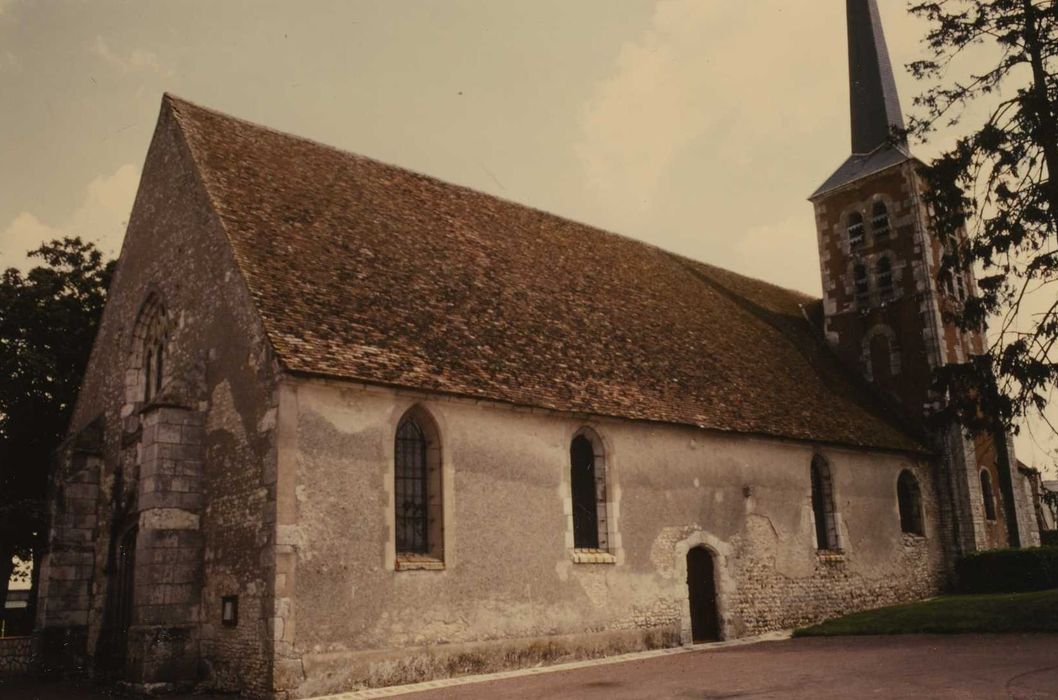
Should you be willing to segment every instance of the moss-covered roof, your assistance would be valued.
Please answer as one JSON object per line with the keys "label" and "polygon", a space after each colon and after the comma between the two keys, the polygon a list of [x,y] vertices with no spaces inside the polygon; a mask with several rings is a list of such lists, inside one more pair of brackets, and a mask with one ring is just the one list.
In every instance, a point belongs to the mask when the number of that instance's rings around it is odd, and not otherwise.
{"label": "moss-covered roof", "polygon": [[869,391],[827,351],[801,309],[813,298],[666,252],[658,248],[547,213],[237,119],[167,96],[162,109],[172,109],[282,365],[290,370],[366,382],[416,388],[542,408],[858,446],[920,451],[924,448],[889,419]]}

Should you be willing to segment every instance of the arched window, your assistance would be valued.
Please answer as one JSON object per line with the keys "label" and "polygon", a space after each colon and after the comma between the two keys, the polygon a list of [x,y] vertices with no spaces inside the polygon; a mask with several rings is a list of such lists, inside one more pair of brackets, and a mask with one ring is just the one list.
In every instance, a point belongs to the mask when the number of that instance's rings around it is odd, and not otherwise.
{"label": "arched window", "polygon": [[861,263],[855,263],[853,271],[855,299],[857,303],[862,305],[867,303],[869,299],[869,290],[867,270],[865,266]]}
{"label": "arched window", "polygon": [[416,558],[443,559],[443,519],[441,485],[441,455],[436,426],[427,414],[420,409],[412,409],[398,424],[395,443],[394,493],[396,546],[397,558]]}
{"label": "arched window", "polygon": [[848,216],[847,225],[847,233],[850,247],[854,248],[863,244],[864,240],[864,220],[862,215],[858,212],[853,212]]}
{"label": "arched window", "polygon": [[872,232],[875,236],[875,240],[882,240],[888,237],[890,232],[890,222],[887,207],[884,202],[879,200],[873,205],[872,214]]}
{"label": "arched window", "polygon": [[892,298],[894,290],[893,283],[892,265],[888,256],[884,256],[879,259],[876,269],[877,286],[880,299],[884,301]]}
{"label": "arched window", "polygon": [[130,403],[140,402],[149,403],[157,399],[164,386],[169,374],[168,357],[169,324],[166,310],[158,294],[151,294],[142,307],[133,330],[131,352],[126,378],[126,400]]}
{"label": "arched window", "polygon": [[582,550],[608,550],[607,496],[605,458],[600,440],[590,432],[584,430],[572,439],[570,450],[570,479],[574,548]]}
{"label": "arched window", "polygon": [[899,475],[897,485],[898,505],[902,532],[911,534],[924,535],[920,490],[917,480],[910,471],[904,470]]}
{"label": "arched window", "polygon": [[990,474],[987,470],[981,470],[980,474],[981,490],[986,519],[992,521],[996,521],[996,509]]}
{"label": "arched window", "polygon": [[161,392],[165,370],[164,361],[164,347],[162,339],[153,339],[145,349],[145,357],[144,362],[145,370],[144,385],[145,383],[144,401],[148,402]]}
{"label": "arched window", "polygon": [[833,492],[830,469],[825,459],[818,455],[812,459],[811,468],[811,499],[814,518],[817,548],[821,550],[839,550],[837,521],[834,504]]}

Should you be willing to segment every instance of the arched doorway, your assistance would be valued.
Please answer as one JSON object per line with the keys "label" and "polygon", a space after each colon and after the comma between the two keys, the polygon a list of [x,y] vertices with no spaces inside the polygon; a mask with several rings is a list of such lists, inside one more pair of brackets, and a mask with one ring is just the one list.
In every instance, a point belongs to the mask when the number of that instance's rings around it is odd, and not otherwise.
{"label": "arched doorway", "polygon": [[694,643],[713,641],[720,639],[714,564],[713,554],[702,545],[689,549],[687,556],[687,579],[691,624],[691,636]]}
{"label": "arched doorway", "polygon": [[113,554],[114,559],[107,603],[106,616],[100,642],[101,647],[97,659],[100,665],[99,669],[103,677],[120,678],[124,676],[127,659],[129,629],[132,623],[135,562],[135,550],[138,527],[132,526],[126,530],[117,542]]}

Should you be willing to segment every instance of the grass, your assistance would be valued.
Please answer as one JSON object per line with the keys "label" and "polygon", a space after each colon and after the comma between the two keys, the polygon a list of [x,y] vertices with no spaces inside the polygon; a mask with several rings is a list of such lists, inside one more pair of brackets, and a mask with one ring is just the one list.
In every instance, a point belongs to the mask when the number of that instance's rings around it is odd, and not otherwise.
{"label": "grass", "polygon": [[795,631],[793,636],[893,635],[898,634],[939,633],[948,634],[973,633],[1058,632],[1058,589],[1026,593],[945,596],[919,602],[875,609],[849,615]]}

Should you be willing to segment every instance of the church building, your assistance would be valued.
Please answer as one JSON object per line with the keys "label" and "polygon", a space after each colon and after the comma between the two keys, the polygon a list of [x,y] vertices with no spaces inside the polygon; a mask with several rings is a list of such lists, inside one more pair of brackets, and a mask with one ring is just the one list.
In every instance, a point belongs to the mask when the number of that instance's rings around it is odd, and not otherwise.
{"label": "church building", "polygon": [[37,635],[47,663],[72,665],[140,689],[188,686],[284,699],[567,659],[758,635],[858,610],[935,595],[947,585],[955,556],[978,549],[1036,544],[1036,523],[1008,436],[968,437],[958,425],[928,429],[923,419],[940,401],[930,390],[932,369],[983,352],[983,335],[958,331],[943,312],[975,292],[972,273],[939,276],[946,241],[933,234],[915,158],[891,130],[903,120],[875,0],[848,0],[853,153],[813,195],[824,298],[812,298],[576,222],[254,124],[165,95],[105,310],[53,484],[49,546],[42,568]]}

